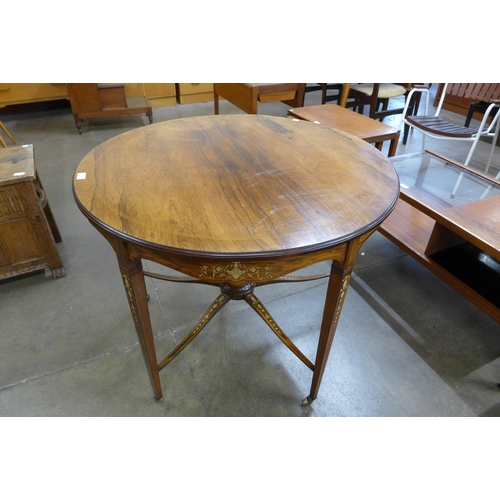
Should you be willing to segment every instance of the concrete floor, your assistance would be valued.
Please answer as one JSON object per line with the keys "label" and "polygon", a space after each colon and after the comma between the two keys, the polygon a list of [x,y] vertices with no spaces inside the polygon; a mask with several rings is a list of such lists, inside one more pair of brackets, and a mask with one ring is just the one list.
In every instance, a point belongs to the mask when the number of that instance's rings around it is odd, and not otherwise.
{"label": "concrete floor", "polygon": [[[161,373],[164,401],[155,403],[112,249],[76,208],[71,189],[73,173],[84,155],[105,140],[133,128],[146,126],[147,119],[139,116],[85,121],[79,136],[69,108],[4,114],[0,118],[19,144],[34,144],[35,162],[63,239],[58,246],[68,276],[57,281],[42,273],[0,282],[0,416],[304,416],[308,417],[359,416],[500,416],[500,326],[377,232],[364,245],[358,258],[318,398],[309,409],[300,407],[300,402],[309,392],[311,373],[279,340],[245,303],[233,302],[226,306],[187,349]],[[187,333],[215,297],[218,289],[160,282],[147,278],[152,318],[159,356],[165,355]],[[258,294],[285,332],[313,360],[326,285],[323,281],[297,285],[290,284],[258,289]],[[213,114],[212,102],[154,109],[154,123],[182,117]],[[468,147],[441,141],[428,141],[427,146],[463,162]],[[288,108],[283,103],[261,104],[258,113],[285,116]],[[482,169],[490,144],[481,142],[471,166]],[[415,132],[401,152],[418,151],[422,137]],[[241,113],[231,104],[221,101],[221,113]],[[318,92],[306,94],[306,105],[320,103]],[[496,151],[490,173],[499,172],[500,156]],[[446,112],[460,124],[465,118]]]}

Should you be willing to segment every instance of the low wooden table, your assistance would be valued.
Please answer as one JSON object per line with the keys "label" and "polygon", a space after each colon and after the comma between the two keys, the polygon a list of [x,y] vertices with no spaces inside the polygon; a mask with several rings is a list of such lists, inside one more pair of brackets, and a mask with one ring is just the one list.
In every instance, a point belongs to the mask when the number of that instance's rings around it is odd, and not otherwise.
{"label": "low wooden table", "polygon": [[289,105],[294,107],[303,105],[306,83],[214,83],[214,111],[216,115],[219,114],[219,96],[225,99],[244,111],[249,114],[257,114],[258,102],[272,102],[281,101]]}
{"label": "low wooden table", "polygon": [[49,268],[54,278],[60,278],[66,275],[61,258],[56,247],[56,243],[62,240],[40,180],[37,176],[35,166],[33,148],[32,144],[0,149],[0,280],[43,269]]}
{"label": "low wooden table", "polygon": [[500,182],[436,153],[427,152],[423,155],[403,156],[391,159],[399,174],[402,189],[396,208],[380,227],[379,231],[494,319],[500,323]]}
{"label": "low wooden table", "polygon": [[[329,128],[287,119],[257,115],[219,115],[170,120],[119,135],[98,146],[84,158],[75,173],[73,187],[77,205],[90,222],[109,242],[115,250],[130,308],[156,399],[163,398],[159,372],[192,341],[210,320],[230,300],[245,300],[262,318],[271,329],[313,373],[310,394],[302,403],[309,405],[317,396],[358,250],[392,210],[398,200],[399,182],[393,166],[379,151],[357,138]],[[220,293],[200,320],[173,351],[158,363],[148,308],[145,274],[155,278],[192,283],[210,284],[220,288]],[[302,281],[322,277],[329,278],[316,358],[312,363],[286,335],[254,293],[256,288],[269,283]],[[332,261],[331,272],[323,276],[301,277],[288,275],[295,271],[325,260]],[[184,273],[183,277],[177,278],[144,272],[141,259],[147,259]]]}
{"label": "low wooden table", "polygon": [[341,130],[360,138],[370,143],[375,143],[376,148],[381,150],[383,142],[389,140],[390,144],[388,156],[395,156],[400,134],[400,131],[392,127],[381,122],[335,104],[326,104],[322,105],[309,106],[291,109],[287,112],[289,117],[297,119],[305,120]]}

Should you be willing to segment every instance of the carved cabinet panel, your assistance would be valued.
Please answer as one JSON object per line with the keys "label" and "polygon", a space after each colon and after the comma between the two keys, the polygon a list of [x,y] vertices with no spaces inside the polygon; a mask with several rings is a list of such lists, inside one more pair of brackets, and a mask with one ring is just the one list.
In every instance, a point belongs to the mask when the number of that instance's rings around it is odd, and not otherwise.
{"label": "carved cabinet panel", "polygon": [[45,268],[49,268],[54,278],[65,277],[65,271],[60,257],[56,247],[56,242],[62,241],[40,181],[36,176],[33,157],[33,146],[27,145],[0,150],[0,279],[4,279]]}

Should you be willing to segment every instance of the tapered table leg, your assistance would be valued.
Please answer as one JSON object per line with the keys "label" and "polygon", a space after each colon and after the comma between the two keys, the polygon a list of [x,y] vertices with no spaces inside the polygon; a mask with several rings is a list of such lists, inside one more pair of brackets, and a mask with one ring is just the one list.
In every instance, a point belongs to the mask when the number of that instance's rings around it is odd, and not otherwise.
{"label": "tapered table leg", "polygon": [[348,287],[352,270],[350,267],[347,271],[341,272],[333,266],[328,285],[318,345],[311,386],[310,395],[302,401],[301,406],[309,406],[317,397],[329,354]]}
{"label": "tapered table leg", "polygon": [[149,377],[152,385],[155,399],[160,402],[163,398],[159,375],[156,353],[147,299],[147,294],[141,259],[131,262],[120,262],[120,270],[134,323]]}

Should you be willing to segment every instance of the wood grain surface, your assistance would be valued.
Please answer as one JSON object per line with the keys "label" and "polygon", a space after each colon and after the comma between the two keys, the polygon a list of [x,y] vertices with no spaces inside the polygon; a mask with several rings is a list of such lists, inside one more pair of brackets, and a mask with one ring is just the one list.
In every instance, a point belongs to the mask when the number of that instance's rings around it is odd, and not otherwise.
{"label": "wood grain surface", "polygon": [[124,133],[98,146],[84,158],[75,173],[74,192],[77,205],[93,223],[129,241],[196,254],[259,254],[268,255],[324,248],[347,241],[377,226],[390,213],[399,197],[399,181],[392,164],[375,148],[360,139],[333,129],[304,121],[295,122],[286,118],[257,115],[216,115],[166,121]]}

